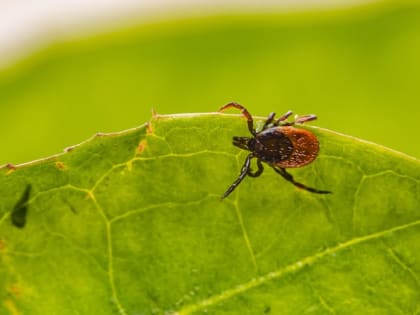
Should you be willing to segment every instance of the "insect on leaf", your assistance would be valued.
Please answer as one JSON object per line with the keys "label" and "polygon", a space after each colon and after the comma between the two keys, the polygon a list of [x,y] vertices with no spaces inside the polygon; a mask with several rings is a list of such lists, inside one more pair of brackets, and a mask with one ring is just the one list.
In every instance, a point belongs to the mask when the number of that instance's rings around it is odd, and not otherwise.
{"label": "insect on leaf", "polygon": [[[231,145],[233,136],[248,135],[245,120],[238,115],[198,114],[154,117],[149,124],[127,131],[95,137],[61,155],[14,168],[0,168],[0,314],[9,314],[329,314],[417,314],[420,309],[420,165],[417,160],[377,145],[315,127],[303,126],[319,137],[320,155],[311,165],[290,171],[296,179],[313,187],[323,187],[334,192],[329,195],[314,194],[294,187],[269,168],[258,178],[248,177],[228,198],[221,200],[221,195],[237,176],[247,153]],[[16,225],[17,210],[24,223]]]}

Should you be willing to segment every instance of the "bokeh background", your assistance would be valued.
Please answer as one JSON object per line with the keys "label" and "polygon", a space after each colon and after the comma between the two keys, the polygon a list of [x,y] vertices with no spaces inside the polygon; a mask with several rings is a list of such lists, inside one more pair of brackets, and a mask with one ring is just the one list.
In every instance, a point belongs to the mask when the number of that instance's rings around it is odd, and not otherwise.
{"label": "bokeh background", "polygon": [[[238,2],[225,7],[219,3],[216,10],[208,4],[198,10],[190,10],[187,14],[173,8],[145,15],[131,7],[127,16],[119,14],[117,19],[105,18],[98,24],[66,27],[66,36],[50,36],[47,41],[39,36],[25,39],[33,44],[30,49],[24,45],[16,46],[12,54],[0,61],[0,105],[1,125],[0,164],[19,163],[61,152],[65,147],[81,142],[97,132],[119,131],[140,125],[150,118],[152,107],[161,114],[214,111],[227,102],[236,101],[246,106],[252,114],[266,116],[271,110],[281,114],[290,109],[299,114],[317,113],[319,120],[314,124],[382,144],[418,158],[420,154],[420,3],[407,1],[358,2],[344,6],[329,5],[323,6],[301,5],[290,8],[269,3],[262,9],[254,4],[245,8]],[[54,23],[47,26],[54,35]]]}

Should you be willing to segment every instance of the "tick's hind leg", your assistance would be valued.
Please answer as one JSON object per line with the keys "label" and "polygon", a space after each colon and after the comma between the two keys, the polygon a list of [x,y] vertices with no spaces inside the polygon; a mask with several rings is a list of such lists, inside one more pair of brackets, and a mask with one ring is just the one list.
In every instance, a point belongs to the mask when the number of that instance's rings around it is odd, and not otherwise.
{"label": "tick's hind leg", "polygon": [[231,102],[223,106],[219,109],[219,112],[222,112],[232,107],[240,110],[245,117],[246,117],[248,125],[248,128],[251,134],[255,136],[256,134],[256,132],[253,125],[253,119],[251,115],[245,107],[235,102]]}
{"label": "tick's hind leg", "polygon": [[323,194],[327,194],[332,193],[329,191],[319,190],[315,188],[309,187],[301,183],[295,181],[292,175],[289,173],[283,168],[281,168],[273,167],[274,170],[281,175],[285,179],[293,184],[298,187],[306,190],[313,193]]}

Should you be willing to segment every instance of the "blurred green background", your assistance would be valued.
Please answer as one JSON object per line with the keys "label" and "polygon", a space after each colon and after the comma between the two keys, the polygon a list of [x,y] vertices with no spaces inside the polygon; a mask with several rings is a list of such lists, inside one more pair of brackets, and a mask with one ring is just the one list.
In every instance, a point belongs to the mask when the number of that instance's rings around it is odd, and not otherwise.
{"label": "blurred green background", "polygon": [[419,158],[420,114],[420,3],[383,3],[333,11],[275,13],[267,14],[231,14],[156,22],[71,41],[55,43],[18,64],[0,71],[0,103],[2,144],[0,148],[0,163],[19,163],[60,152],[66,147],[81,142],[97,132],[119,131],[142,124],[150,118],[152,107],[161,113],[202,112],[214,111],[229,101],[236,101],[246,106],[253,115],[267,115],[271,110],[281,114],[290,109],[299,114],[313,113],[318,115],[317,125],[376,142]]}

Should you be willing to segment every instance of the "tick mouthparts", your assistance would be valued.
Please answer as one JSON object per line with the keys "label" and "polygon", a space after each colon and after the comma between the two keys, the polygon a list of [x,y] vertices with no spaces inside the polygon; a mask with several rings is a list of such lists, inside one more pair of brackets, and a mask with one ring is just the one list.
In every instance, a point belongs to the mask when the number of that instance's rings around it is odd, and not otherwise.
{"label": "tick mouthparts", "polygon": [[234,138],[233,136],[233,145],[234,145],[242,149],[249,150],[249,148],[248,144],[250,140],[250,138],[246,137],[239,137],[235,136]]}

